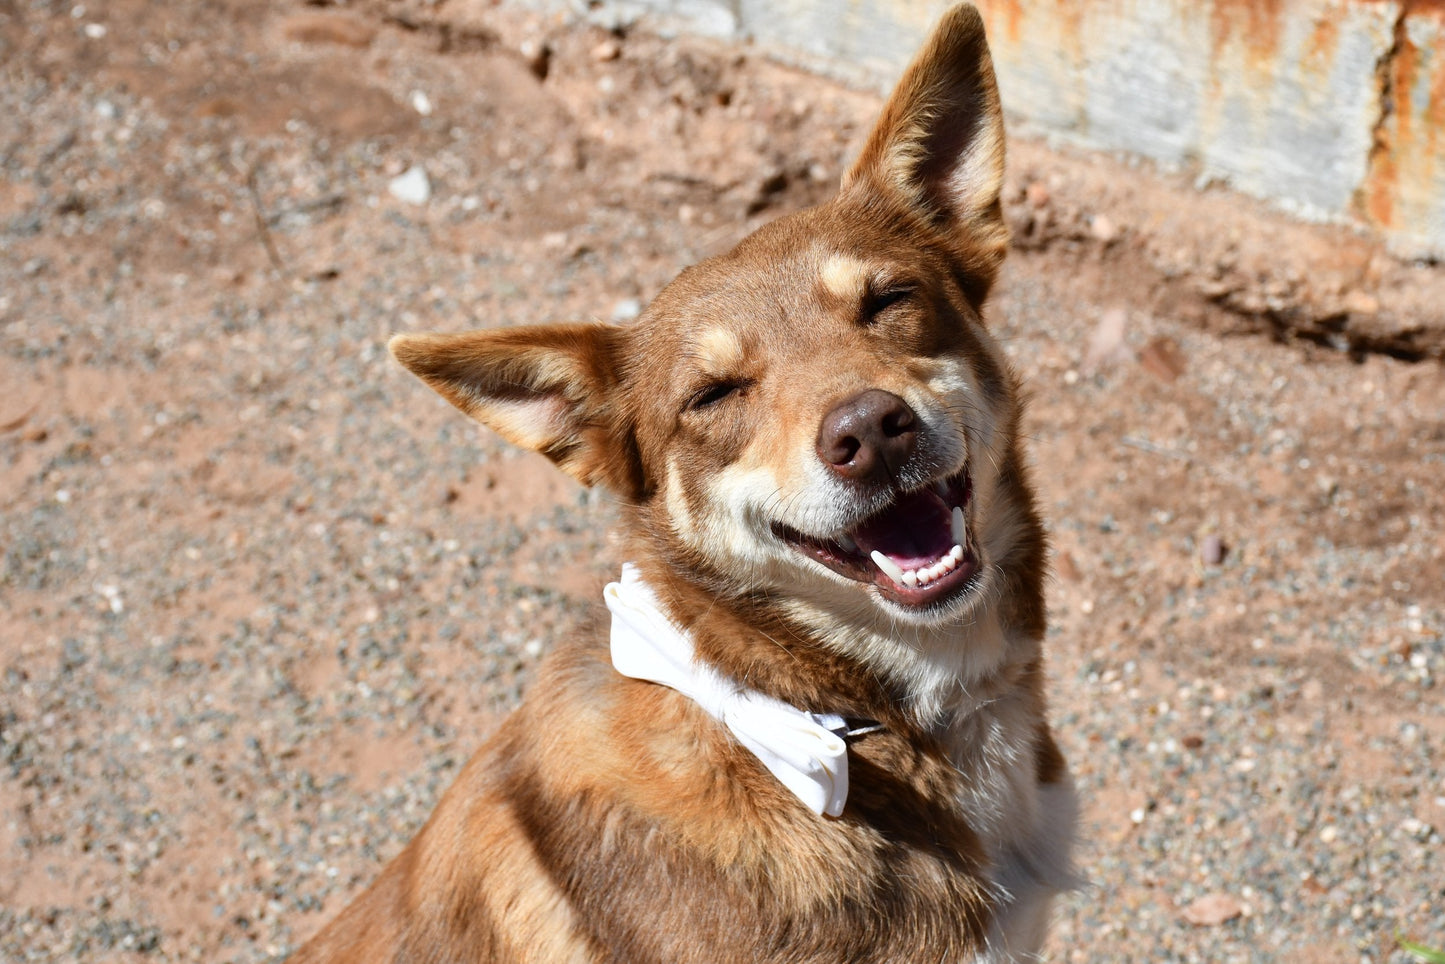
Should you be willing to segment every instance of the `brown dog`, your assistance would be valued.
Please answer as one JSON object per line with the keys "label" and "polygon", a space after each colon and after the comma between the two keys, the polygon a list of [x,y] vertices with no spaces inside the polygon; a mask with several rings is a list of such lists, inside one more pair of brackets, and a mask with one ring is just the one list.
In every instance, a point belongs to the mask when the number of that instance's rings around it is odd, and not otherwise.
{"label": "brown dog", "polygon": [[999,201],[1005,140],[991,63],[979,14],[966,5],[949,13],[905,75],[834,201],[766,225],[727,254],[684,271],[631,327],[595,324],[396,337],[394,356],[460,409],[516,443],[542,452],[585,484],[606,486],[622,500],[628,575],[607,590],[613,637],[559,645],[519,709],[465,769],[422,831],[369,889],[293,958],[294,962],[830,962],[1018,961],[1039,952],[1052,894],[1069,885],[1074,806],[1070,780],[1045,718],[1043,667],[1045,542],[1019,443],[1019,386],[980,316],[1008,243]]}

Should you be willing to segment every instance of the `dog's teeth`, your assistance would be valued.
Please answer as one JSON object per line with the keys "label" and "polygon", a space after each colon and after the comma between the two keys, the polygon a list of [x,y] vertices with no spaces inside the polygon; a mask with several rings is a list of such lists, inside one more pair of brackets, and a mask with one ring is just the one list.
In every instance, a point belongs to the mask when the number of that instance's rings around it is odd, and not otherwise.
{"label": "dog's teeth", "polygon": [[844,532],[838,537],[837,542],[847,551],[855,554],[858,550],[858,546],[851,536]]}
{"label": "dog's teeth", "polygon": [[951,572],[957,567],[958,563],[951,555],[947,555],[938,562],[937,566],[942,568],[945,573]]}
{"label": "dog's teeth", "polygon": [[959,547],[967,544],[968,531],[962,508],[955,506],[952,510],[951,535],[955,542]]}
{"label": "dog's teeth", "polygon": [[903,573],[902,581],[906,585],[911,588],[919,586],[919,576],[917,570],[908,570]]}
{"label": "dog's teeth", "polygon": [[922,568],[916,571],[916,575],[917,581],[920,586],[925,586],[933,581],[929,569]]}
{"label": "dog's teeth", "polygon": [[902,569],[879,551],[874,549],[871,554],[871,558],[881,571],[897,584],[904,582],[904,573]]}
{"label": "dog's teeth", "polygon": [[966,552],[962,545],[955,544],[950,551],[949,556],[956,564],[962,562]]}

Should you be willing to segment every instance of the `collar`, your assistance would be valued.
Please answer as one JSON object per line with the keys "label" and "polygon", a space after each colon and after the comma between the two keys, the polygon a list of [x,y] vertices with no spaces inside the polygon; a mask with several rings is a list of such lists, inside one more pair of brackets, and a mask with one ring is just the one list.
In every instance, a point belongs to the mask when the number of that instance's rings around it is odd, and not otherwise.
{"label": "collar", "polygon": [[625,676],[667,686],[685,695],[720,722],[814,813],[835,817],[842,814],[848,791],[847,738],[882,729],[872,721],[849,720],[835,714],[813,714],[740,684],[696,659],[692,639],[660,610],[657,598],[633,564],[625,563],[620,581],[608,584],[603,595],[612,616],[610,643],[613,666]]}

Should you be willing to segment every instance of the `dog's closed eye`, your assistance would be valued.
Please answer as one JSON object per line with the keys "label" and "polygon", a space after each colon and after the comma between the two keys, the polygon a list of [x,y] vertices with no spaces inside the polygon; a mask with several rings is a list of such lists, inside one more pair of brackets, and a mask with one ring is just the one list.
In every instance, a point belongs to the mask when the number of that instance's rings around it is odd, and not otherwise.
{"label": "dog's closed eye", "polygon": [[746,390],[750,384],[749,380],[737,379],[733,380],[719,380],[708,384],[695,391],[688,399],[685,405],[685,411],[694,411],[712,406]]}
{"label": "dog's closed eye", "polygon": [[870,289],[864,296],[859,307],[859,322],[864,325],[872,324],[877,318],[889,309],[905,302],[915,294],[915,287],[907,284],[891,284],[876,290]]}

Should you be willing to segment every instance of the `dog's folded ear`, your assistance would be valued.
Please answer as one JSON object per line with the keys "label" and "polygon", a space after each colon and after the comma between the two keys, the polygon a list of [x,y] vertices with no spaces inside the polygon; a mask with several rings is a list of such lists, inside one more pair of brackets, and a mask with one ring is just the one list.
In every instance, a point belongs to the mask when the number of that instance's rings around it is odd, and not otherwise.
{"label": "dog's folded ear", "polygon": [[616,410],[620,328],[601,323],[470,331],[456,334],[427,333],[394,335],[388,349],[399,362],[462,411],[512,442],[546,455],[584,485],[604,485],[625,496],[635,496],[641,481],[635,447]]}
{"label": "dog's folded ear", "polygon": [[949,233],[966,232],[968,244],[1001,261],[1009,238],[1000,204],[1005,147],[1001,107],[982,18],[974,7],[964,4],[949,10],[905,72],[886,105],[860,155],[843,179],[843,191],[863,190],[891,194]]}

